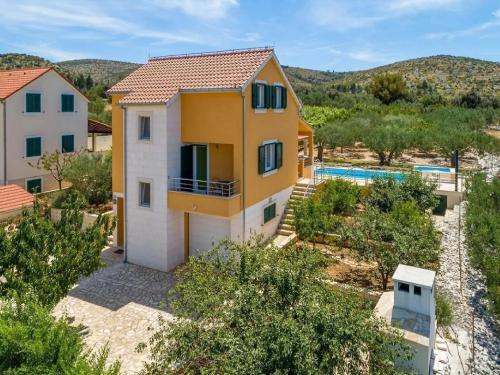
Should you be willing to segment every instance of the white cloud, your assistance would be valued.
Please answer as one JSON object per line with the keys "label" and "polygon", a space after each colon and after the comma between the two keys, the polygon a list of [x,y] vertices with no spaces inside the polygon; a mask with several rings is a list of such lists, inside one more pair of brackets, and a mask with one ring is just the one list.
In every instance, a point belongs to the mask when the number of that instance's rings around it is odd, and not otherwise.
{"label": "white cloud", "polygon": [[385,20],[404,16],[421,12],[439,9],[452,9],[464,0],[350,0],[335,0],[331,1],[323,0],[311,0],[309,6],[310,18],[313,23],[340,31],[345,31],[360,28],[366,28]]}
{"label": "white cloud", "polygon": [[4,25],[23,25],[23,27],[46,30],[48,28],[57,29],[80,28],[107,33],[137,37],[149,38],[161,41],[167,43],[185,42],[190,43],[199,43],[202,39],[198,36],[193,34],[182,32],[169,32],[150,29],[114,16],[109,16],[105,14],[103,9],[92,8],[89,4],[81,6],[76,3],[70,2],[62,4],[48,1],[42,4],[34,4],[27,2],[8,3],[1,1],[0,6],[2,9],[2,21]]}
{"label": "white cloud", "polygon": [[388,59],[379,53],[369,50],[359,50],[361,51],[356,51],[348,53],[348,56],[353,59],[356,60],[364,62],[373,63],[387,63]]}
{"label": "white cloud", "polygon": [[230,9],[238,5],[238,0],[151,0],[152,3],[166,9],[179,10],[188,15],[204,19],[219,19],[225,17]]}
{"label": "white cloud", "polygon": [[426,39],[447,39],[451,40],[459,37],[472,36],[477,35],[490,29],[496,28],[500,27],[500,8],[497,8],[492,14],[494,18],[492,20],[484,22],[466,29],[450,31],[451,32],[444,32],[430,33],[426,34]]}

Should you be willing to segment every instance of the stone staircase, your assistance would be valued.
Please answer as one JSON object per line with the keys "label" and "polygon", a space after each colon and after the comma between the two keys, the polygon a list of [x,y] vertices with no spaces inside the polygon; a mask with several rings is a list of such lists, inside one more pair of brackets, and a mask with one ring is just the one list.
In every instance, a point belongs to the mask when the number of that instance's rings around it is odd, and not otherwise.
{"label": "stone staircase", "polygon": [[304,182],[299,181],[295,186],[290,198],[288,202],[280,223],[278,227],[277,234],[280,236],[284,236],[288,237],[295,234],[294,217],[294,208],[299,204],[306,198],[311,195],[316,191],[315,185]]}

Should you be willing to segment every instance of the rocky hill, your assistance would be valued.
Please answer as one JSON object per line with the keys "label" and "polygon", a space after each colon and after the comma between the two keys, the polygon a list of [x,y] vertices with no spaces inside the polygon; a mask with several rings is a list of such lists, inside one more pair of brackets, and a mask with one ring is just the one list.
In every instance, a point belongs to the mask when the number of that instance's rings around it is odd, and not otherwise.
{"label": "rocky hill", "polygon": [[[285,71],[294,87],[299,88],[318,86],[343,85],[348,86],[355,85],[362,88],[366,86],[376,74],[384,72],[399,72],[404,76],[410,88],[415,88],[425,81],[445,97],[454,97],[462,93],[475,89],[483,96],[498,96],[500,92],[500,63],[470,58],[444,55],[440,55],[402,61],[367,70],[341,73],[284,66]],[[74,77],[82,74],[86,77],[90,76],[94,82],[102,82],[109,87],[141,65],[135,63],[96,59],[71,60],[54,63],[40,57],[21,54],[0,54],[0,68],[13,68],[27,66],[43,66],[52,65],[64,72]]]}
{"label": "rocky hill", "polygon": [[110,60],[92,59],[83,59],[81,60],[72,60],[60,62],[57,64],[61,67],[70,71],[76,75],[83,74],[85,77],[90,75],[94,82],[103,82],[105,85],[110,86],[122,79],[140,66],[140,64]]}

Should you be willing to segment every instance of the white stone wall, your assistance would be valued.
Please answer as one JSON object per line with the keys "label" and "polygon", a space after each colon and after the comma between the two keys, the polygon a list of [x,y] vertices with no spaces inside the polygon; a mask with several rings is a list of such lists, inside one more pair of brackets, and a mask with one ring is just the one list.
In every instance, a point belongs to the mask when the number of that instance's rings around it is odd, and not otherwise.
{"label": "white stone wall", "polygon": [[408,283],[410,286],[409,294],[408,292],[400,291],[397,286],[395,287],[394,304],[395,306],[425,315],[429,316],[433,316],[434,312],[434,296],[433,291],[429,288],[421,287],[421,295],[415,295],[413,290],[414,284]]}
{"label": "white stone wall", "polygon": [[[179,95],[177,100],[170,104],[167,110],[167,136],[166,140],[167,154],[167,169],[168,177],[176,177],[180,176],[180,166],[181,162],[180,158],[181,138],[181,99]],[[167,209],[167,227],[168,249],[167,268],[170,270],[184,262],[184,212],[177,210]],[[168,197],[167,190],[165,190],[165,198],[168,204]]]}
{"label": "white stone wall", "polygon": [[[155,269],[168,270],[167,257],[167,154],[166,150],[167,128],[166,124],[167,112],[166,106],[162,105],[150,106],[143,105],[128,107],[126,113],[126,181],[125,209],[126,223],[126,240],[127,260],[132,263]],[[151,115],[151,140],[147,142],[138,140],[138,116],[142,115]],[[151,190],[151,208],[139,207],[139,184],[140,180],[152,183]]]}
{"label": "white stone wall", "polygon": [[[75,134],[75,149],[86,148],[87,144],[88,120],[88,102],[77,90],[55,72],[50,71],[32,82],[6,100],[7,109],[6,113],[7,123],[7,180],[19,182],[27,178],[40,176],[47,173],[29,166],[25,157],[25,137],[30,136],[42,136],[42,153],[54,151],[61,148],[61,135],[66,134]],[[42,113],[25,113],[25,97],[27,92],[37,92],[41,94]],[[75,112],[69,113],[61,113],[61,94],[74,94],[75,106]],[[1,153],[3,158],[3,140],[0,144]],[[36,158],[31,162],[36,164]],[[3,172],[0,177],[3,179]]]}
{"label": "white stone wall", "polygon": [[226,218],[218,217],[210,215],[196,214],[190,213],[189,226],[189,252],[190,256],[195,256],[212,248],[221,241],[230,237],[230,220]]}
{"label": "white stone wall", "polygon": [[[275,234],[284,211],[294,186],[293,185],[253,205],[245,210],[245,236],[244,240],[249,240],[252,236],[263,235],[264,239],[267,239]],[[231,218],[231,238],[235,241],[242,241],[242,213],[239,213]],[[275,202],[276,204],[276,217],[270,221],[264,224],[264,208],[269,204]]]}

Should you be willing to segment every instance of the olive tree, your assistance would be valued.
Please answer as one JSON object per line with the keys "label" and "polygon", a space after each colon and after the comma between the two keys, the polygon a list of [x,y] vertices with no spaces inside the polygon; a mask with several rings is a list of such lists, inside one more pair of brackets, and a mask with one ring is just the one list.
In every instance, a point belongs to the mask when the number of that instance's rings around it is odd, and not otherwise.
{"label": "olive tree", "polygon": [[7,295],[12,292],[33,293],[42,305],[53,306],[75,285],[80,277],[89,275],[103,265],[100,257],[102,249],[106,246],[108,237],[112,231],[114,223],[110,221],[108,217],[100,216],[94,224],[82,231],[83,216],[76,194],[70,193],[63,210],[61,220],[54,224],[37,202],[32,210],[25,210],[13,229],[0,228],[0,276],[5,279],[0,285],[0,294]]}
{"label": "olive tree", "polygon": [[177,282],[170,295],[170,304],[178,319],[168,321],[160,320],[159,329],[141,349],[149,346],[151,356],[141,374],[333,374],[359,373],[360,369],[369,374],[398,374],[394,364],[397,357],[407,359],[409,354],[398,333],[381,320],[373,317],[371,306],[356,296],[333,288],[323,281],[326,258],[311,248],[277,248],[257,242],[238,244],[226,241],[205,255],[190,258],[186,265],[176,271]]}
{"label": "olive tree", "polygon": [[404,99],[407,95],[407,86],[405,81],[401,74],[397,73],[392,73],[388,72],[386,73],[382,73],[375,76],[368,87],[368,92],[369,92],[383,103],[385,104],[389,104],[399,99]]}

